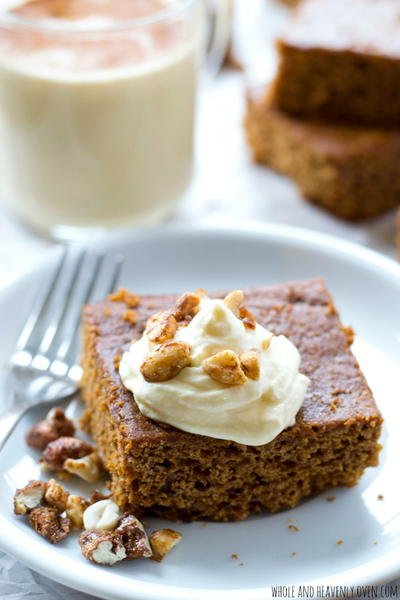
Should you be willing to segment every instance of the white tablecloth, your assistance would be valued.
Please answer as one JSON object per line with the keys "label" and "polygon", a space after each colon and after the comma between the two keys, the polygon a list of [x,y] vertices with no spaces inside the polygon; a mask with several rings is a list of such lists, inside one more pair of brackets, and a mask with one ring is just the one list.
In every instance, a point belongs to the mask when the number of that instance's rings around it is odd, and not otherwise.
{"label": "white tablecloth", "polygon": [[[240,28],[237,32],[237,49],[243,62],[248,66],[247,73],[225,72],[202,94],[199,109],[197,144],[197,164],[193,185],[185,200],[172,218],[176,222],[200,222],[232,220],[238,223],[251,219],[261,222],[276,222],[296,225],[339,236],[375,249],[389,256],[395,257],[394,234],[394,214],[390,213],[376,220],[363,224],[351,225],[340,221],[303,201],[293,184],[285,178],[251,163],[243,135],[244,91],[246,85],[266,80],[274,69],[274,55],[269,38],[280,26],[286,15],[285,10],[263,0],[238,0],[237,5]],[[4,285],[36,263],[53,242],[39,238],[0,209],[0,286]],[[66,588],[32,572],[11,558],[0,553],[0,600],[82,600],[90,596]],[[245,34],[251,30],[251,37]]]}

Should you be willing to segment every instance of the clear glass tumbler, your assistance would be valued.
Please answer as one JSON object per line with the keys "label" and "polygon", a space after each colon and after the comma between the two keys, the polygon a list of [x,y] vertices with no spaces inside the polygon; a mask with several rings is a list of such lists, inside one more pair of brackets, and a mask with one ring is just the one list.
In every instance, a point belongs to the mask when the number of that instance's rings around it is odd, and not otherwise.
{"label": "clear glass tumbler", "polygon": [[39,231],[66,238],[83,238],[96,229],[123,227],[155,221],[169,213],[182,196],[191,178],[196,90],[203,22],[201,1],[192,0],[28,0],[0,13],[0,198],[13,212]]}

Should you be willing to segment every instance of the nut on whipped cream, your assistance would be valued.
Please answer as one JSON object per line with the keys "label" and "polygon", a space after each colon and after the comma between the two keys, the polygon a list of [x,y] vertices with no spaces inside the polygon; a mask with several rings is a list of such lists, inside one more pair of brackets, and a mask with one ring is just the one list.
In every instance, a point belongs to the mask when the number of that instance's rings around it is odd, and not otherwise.
{"label": "nut on whipped cream", "polygon": [[300,354],[292,342],[282,335],[276,336],[259,324],[245,306],[243,292],[236,290],[223,299],[211,299],[201,291],[195,294],[187,293],[180,297],[172,308],[149,319],[143,335],[123,354],[119,369],[122,382],[133,394],[140,411],[146,416],[188,432],[255,446],[269,443],[285,428],[294,424],[296,415],[304,399],[309,379],[299,372]]}

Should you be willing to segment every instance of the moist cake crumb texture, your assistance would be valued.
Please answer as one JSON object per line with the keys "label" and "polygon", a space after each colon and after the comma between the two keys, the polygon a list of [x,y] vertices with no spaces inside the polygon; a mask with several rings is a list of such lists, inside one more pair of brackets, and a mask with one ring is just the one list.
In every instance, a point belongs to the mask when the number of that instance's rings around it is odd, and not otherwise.
{"label": "moist cake crumb texture", "polygon": [[[143,296],[135,306],[137,321],[133,323],[123,318],[127,307],[123,295],[85,307],[83,319],[83,376],[82,389],[87,409],[83,422],[103,453],[106,467],[111,475],[111,487],[116,501],[123,510],[130,508],[135,514],[149,513],[173,520],[239,520],[264,509],[275,511],[296,506],[302,499],[333,487],[355,485],[366,467],[377,465],[379,449],[378,441],[382,420],[367,384],[350,350],[351,336],[341,324],[331,298],[321,280],[277,285],[271,288],[254,288],[246,291],[246,305],[259,323],[277,335],[284,334],[296,345],[302,357],[301,369],[311,380],[303,405],[297,415],[295,425],[284,430],[271,442],[262,446],[250,446],[188,433],[146,418],[139,411],[130,392],[122,385],[115,361],[143,331],[148,318],[158,311],[166,309],[176,300],[176,296]],[[336,411],[329,408],[334,398]]]}
{"label": "moist cake crumb texture", "polygon": [[298,118],[272,106],[268,88],[257,97],[249,97],[245,124],[246,134],[254,160],[292,178],[306,199],[340,218],[353,221],[374,217],[400,205],[400,170],[398,166],[400,151],[400,129],[389,130],[332,124],[327,122]]}

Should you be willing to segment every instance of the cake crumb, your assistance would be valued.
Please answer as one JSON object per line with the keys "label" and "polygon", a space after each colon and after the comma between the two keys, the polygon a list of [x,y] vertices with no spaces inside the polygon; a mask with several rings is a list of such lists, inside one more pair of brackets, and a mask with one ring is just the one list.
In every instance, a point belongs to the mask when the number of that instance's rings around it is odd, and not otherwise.
{"label": "cake crumb", "polygon": [[238,559],[238,554],[234,553],[232,555],[231,553],[231,558],[234,559]]}
{"label": "cake crumb", "polygon": [[380,493],[377,497],[378,500],[383,500],[384,498],[385,497],[381,494]]}
{"label": "cake crumb", "polygon": [[137,313],[135,310],[131,309],[127,309],[123,315],[123,320],[132,324],[136,324],[138,318]]}
{"label": "cake crumb", "polygon": [[292,557],[296,556],[297,553],[293,551],[292,553],[291,551],[291,555]]}
{"label": "cake crumb", "polygon": [[130,308],[134,308],[140,304],[140,297],[135,294],[129,291],[124,288],[120,288],[118,291],[108,296],[108,300],[115,302],[122,302],[126,304]]}
{"label": "cake crumb", "polygon": [[340,539],[336,541],[337,546],[338,545],[342,545],[344,542],[344,540]]}
{"label": "cake crumb", "polygon": [[111,311],[109,307],[107,306],[106,305],[103,309],[103,316],[105,316],[106,317],[111,315]]}
{"label": "cake crumb", "polygon": [[378,541],[374,541],[373,544],[374,545],[378,545]]}
{"label": "cake crumb", "polygon": [[290,524],[289,526],[288,524],[288,529],[295,532],[299,532],[301,530],[298,527],[292,524]]}
{"label": "cake crumb", "polygon": [[326,501],[328,502],[332,502],[336,500],[336,496],[328,496],[327,498],[326,496]]}
{"label": "cake crumb", "polygon": [[239,566],[244,566],[244,564],[245,563],[241,562],[240,561]]}
{"label": "cake crumb", "polygon": [[206,528],[204,527],[208,527],[209,523],[205,522],[206,523],[203,523],[199,526]]}
{"label": "cake crumb", "polygon": [[113,363],[116,370],[119,370],[120,363],[121,359],[121,356],[119,355],[115,355],[113,359]]}

